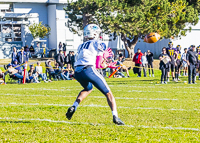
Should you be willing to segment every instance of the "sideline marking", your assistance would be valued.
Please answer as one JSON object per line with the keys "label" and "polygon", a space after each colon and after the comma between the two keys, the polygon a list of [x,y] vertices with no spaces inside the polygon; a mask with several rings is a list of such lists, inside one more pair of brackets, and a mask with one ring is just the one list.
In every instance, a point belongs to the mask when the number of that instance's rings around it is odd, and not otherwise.
{"label": "sideline marking", "polygon": [[[165,101],[169,101],[174,100],[172,101],[176,101],[179,99],[175,99],[163,98],[136,98],[122,97],[115,97],[115,99],[119,99],[130,100],[154,100]],[[59,97],[70,97],[68,98],[78,97],[76,96],[69,96],[55,95],[29,95],[15,94],[11,94],[7,93],[9,94],[5,94],[3,95],[10,96],[8,95],[17,96],[34,96],[37,97],[42,96],[46,97],[44,96],[49,97],[56,97],[54,96]],[[107,97],[101,96],[89,96],[87,97],[98,98],[105,98]]]}
{"label": "sideline marking", "polygon": [[[189,94],[187,93],[194,94],[192,93],[196,94],[200,94],[200,92],[192,92],[180,91],[176,92],[178,91],[175,92],[175,91],[170,92],[166,91],[156,91],[158,90],[154,91],[146,91],[146,89],[144,90],[128,90],[125,92],[135,92],[146,93],[146,92],[150,93],[154,92],[163,93],[169,93],[171,94],[178,93]],[[38,91],[36,90],[41,91],[73,91],[75,90],[80,91],[80,89],[74,89],[70,88],[66,89],[68,88],[64,89],[63,88],[59,89],[55,89],[41,88],[17,88],[17,90],[34,90]],[[4,89],[0,89],[3,90],[11,90],[7,88],[2,88]],[[118,91],[123,91],[121,90],[113,90],[113,92]],[[93,90],[95,90],[94,88]]]}
{"label": "sideline marking", "polygon": [[[145,107],[130,107],[118,106],[117,108],[129,109],[140,110],[164,110],[179,111],[200,111],[200,109],[177,109],[171,108],[169,109],[161,108]],[[10,103],[0,103],[2,106],[5,105],[23,105],[38,106],[58,106],[69,107],[73,105],[59,104],[51,104],[43,103],[45,104],[35,103],[17,103],[14,102]],[[89,104],[91,105],[78,105],[81,107],[96,107],[109,108],[109,106],[105,106],[101,105]]]}
{"label": "sideline marking", "polygon": [[[34,121],[47,122],[58,123],[73,124],[91,125],[96,126],[106,126],[106,124],[95,124],[91,123],[77,122],[61,121],[57,120],[45,119],[39,119],[41,118],[33,119],[34,118],[29,119],[15,118],[4,117],[0,117],[0,120],[12,120],[27,121]],[[123,125],[118,127],[123,127],[138,128],[149,128],[160,129],[175,130],[183,130],[196,131],[200,131],[200,129],[198,128],[192,128],[176,127],[172,127],[170,126],[166,127],[150,126],[146,126],[140,125],[142,126],[127,125]]]}

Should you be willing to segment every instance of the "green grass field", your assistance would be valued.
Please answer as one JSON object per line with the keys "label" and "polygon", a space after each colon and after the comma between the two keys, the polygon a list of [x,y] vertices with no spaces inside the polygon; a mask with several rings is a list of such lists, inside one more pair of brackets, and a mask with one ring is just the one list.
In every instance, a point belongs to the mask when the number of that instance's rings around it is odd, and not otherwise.
{"label": "green grass field", "polygon": [[166,85],[158,84],[160,77],[158,72],[155,78],[137,78],[135,75],[130,78],[122,79],[106,79],[116,99],[119,117],[125,122],[126,126],[118,126],[112,123],[112,115],[110,110],[107,105],[106,98],[96,89],[83,101],[70,121],[65,118],[65,114],[69,106],[72,105],[77,95],[82,88],[76,80],[68,81],[57,81],[50,83],[30,84],[22,85],[14,84],[0,85],[1,92],[0,95],[0,142],[200,142],[200,90],[199,86],[200,82],[198,80],[196,85],[185,85],[183,82],[186,78],[181,77],[182,81],[178,83],[171,82]]}

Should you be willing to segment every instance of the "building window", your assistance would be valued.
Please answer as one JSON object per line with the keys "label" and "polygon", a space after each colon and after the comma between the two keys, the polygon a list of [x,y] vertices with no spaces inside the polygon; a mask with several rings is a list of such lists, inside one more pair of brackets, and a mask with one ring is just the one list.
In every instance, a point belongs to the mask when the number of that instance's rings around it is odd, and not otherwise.
{"label": "building window", "polygon": [[9,12],[13,12],[13,3],[0,2],[0,12],[4,12],[2,13]]}
{"label": "building window", "polygon": [[[13,23],[13,19],[12,18],[10,23],[12,24],[0,24],[0,42],[10,42],[21,41],[21,24],[17,24]],[[7,18],[6,21],[7,23]],[[1,21],[3,21],[2,19]],[[9,19],[8,21],[10,21]]]}

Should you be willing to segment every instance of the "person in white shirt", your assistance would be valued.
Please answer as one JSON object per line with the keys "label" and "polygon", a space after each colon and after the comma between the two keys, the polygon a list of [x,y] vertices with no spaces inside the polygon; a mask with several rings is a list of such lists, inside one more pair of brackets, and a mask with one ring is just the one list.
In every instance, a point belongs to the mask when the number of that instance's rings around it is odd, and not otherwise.
{"label": "person in white shirt", "polygon": [[142,63],[143,70],[144,74],[144,77],[146,77],[147,67],[148,61],[147,60],[147,56],[146,58],[147,53],[145,51],[141,59]]}
{"label": "person in white shirt", "polygon": [[186,49],[185,47],[184,52],[181,57],[183,69],[183,76],[187,76],[188,74],[187,75],[188,67],[186,58],[187,52],[187,47]]}
{"label": "person in white shirt", "polygon": [[47,82],[47,76],[44,72],[43,74],[42,66],[39,65],[42,63],[38,62],[37,61],[37,66],[35,68],[35,72],[39,73],[38,74],[38,77],[41,77],[44,82]]}

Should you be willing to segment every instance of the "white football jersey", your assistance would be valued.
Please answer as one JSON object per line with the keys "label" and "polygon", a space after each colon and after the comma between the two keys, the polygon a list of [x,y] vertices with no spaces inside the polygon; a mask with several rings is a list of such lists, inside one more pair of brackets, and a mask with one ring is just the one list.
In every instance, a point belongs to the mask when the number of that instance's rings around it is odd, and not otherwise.
{"label": "white football jersey", "polygon": [[103,53],[106,49],[106,45],[102,41],[96,40],[91,40],[87,41],[82,44],[78,47],[78,57],[76,63],[75,61],[75,66],[84,65],[91,65],[95,66],[96,60],[96,56],[101,55],[103,55]]}

